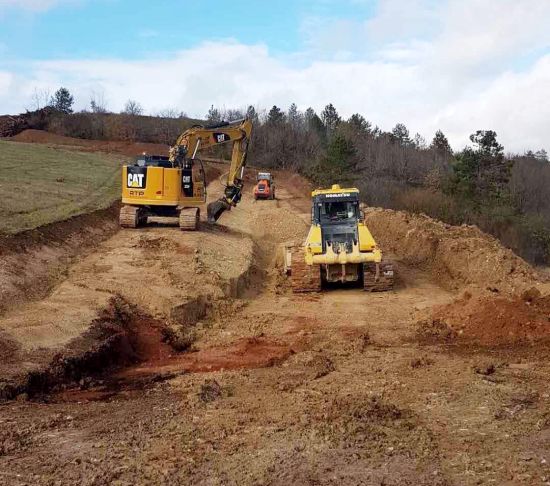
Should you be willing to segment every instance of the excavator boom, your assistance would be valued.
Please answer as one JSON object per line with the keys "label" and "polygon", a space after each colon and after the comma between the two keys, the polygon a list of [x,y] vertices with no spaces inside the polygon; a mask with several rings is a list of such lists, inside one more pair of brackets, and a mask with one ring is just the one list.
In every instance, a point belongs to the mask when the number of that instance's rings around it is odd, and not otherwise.
{"label": "excavator boom", "polygon": [[183,166],[194,159],[198,151],[220,144],[233,143],[231,162],[226,181],[224,195],[207,207],[208,220],[215,223],[225,211],[237,205],[242,196],[243,180],[243,174],[246,163],[247,152],[252,132],[252,123],[248,118],[206,127],[200,126],[192,127],[186,131],[177,139],[176,144],[170,149],[170,159],[174,165]]}

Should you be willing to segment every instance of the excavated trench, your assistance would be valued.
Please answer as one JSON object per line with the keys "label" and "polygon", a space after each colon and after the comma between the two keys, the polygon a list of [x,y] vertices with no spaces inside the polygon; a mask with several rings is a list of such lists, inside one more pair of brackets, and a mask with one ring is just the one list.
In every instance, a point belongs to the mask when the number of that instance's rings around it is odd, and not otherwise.
{"label": "excavated trench", "polygon": [[[223,320],[236,310],[232,305],[237,298],[252,298],[262,292],[266,279],[266,268],[274,262],[275,245],[266,245],[263,249],[254,244],[248,264],[239,275],[217,282],[221,292],[216,297],[207,292],[193,296],[172,307],[165,317],[154,316],[120,295],[113,295],[85,334],[73,340],[42,369],[31,371],[13,381],[0,381],[0,399],[25,398],[42,401],[85,401],[109,399],[115,395],[125,396],[154,384],[184,373],[208,372],[224,370],[269,367],[280,363],[294,353],[289,344],[262,336],[239,338],[225,345],[197,349],[193,346],[197,338],[195,327],[198,322],[202,325]],[[159,239],[152,238],[140,246],[157,248]],[[215,228],[215,232],[226,232],[224,228]]]}

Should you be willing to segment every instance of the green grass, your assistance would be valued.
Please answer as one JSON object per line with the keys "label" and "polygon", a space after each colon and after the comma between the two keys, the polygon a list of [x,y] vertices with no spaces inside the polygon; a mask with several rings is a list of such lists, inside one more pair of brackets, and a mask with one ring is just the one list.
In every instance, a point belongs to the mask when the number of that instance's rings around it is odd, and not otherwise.
{"label": "green grass", "polygon": [[123,156],[98,153],[90,153],[67,149],[34,144],[0,141],[0,233],[11,234],[69,218],[76,215],[107,207],[120,196],[120,175],[121,165],[129,159]]}

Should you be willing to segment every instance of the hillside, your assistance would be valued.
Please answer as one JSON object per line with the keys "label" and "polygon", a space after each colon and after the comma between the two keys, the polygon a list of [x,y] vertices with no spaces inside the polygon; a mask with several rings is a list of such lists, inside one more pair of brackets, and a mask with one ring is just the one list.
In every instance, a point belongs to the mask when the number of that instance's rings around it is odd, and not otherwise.
{"label": "hillside", "polygon": [[35,144],[17,143],[9,141],[0,141],[0,165],[2,169],[0,176],[0,232],[10,234],[34,228],[77,215],[108,207],[120,197],[120,167],[127,157],[102,153],[87,153],[76,149],[52,147]]}

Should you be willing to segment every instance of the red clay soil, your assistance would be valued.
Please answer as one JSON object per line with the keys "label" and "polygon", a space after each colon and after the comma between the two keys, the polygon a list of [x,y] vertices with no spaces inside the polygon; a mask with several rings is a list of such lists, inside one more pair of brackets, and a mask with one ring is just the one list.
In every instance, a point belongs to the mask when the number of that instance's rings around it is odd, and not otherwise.
{"label": "red clay soil", "polygon": [[437,308],[433,311],[431,321],[422,325],[434,327],[434,323],[448,328],[455,339],[488,346],[501,345],[515,343],[529,343],[550,338],[550,296],[532,298],[528,294],[521,297],[508,297],[487,295],[472,297],[468,292],[463,297],[449,304]]}
{"label": "red clay soil", "polygon": [[149,143],[113,141],[89,140],[67,137],[40,130],[28,129],[9,139],[18,142],[63,145],[78,147],[85,151],[96,152],[96,151],[120,153],[129,156],[136,156],[145,153],[161,155],[168,155],[169,145]]}
{"label": "red clay soil", "polygon": [[294,352],[288,344],[262,337],[241,338],[234,343],[224,346],[217,346],[200,350],[195,352],[188,352],[181,354],[172,353],[157,360],[152,360],[127,369],[116,375],[123,379],[162,373],[179,372],[209,372],[213,371],[270,367],[280,363],[289,357]]}

